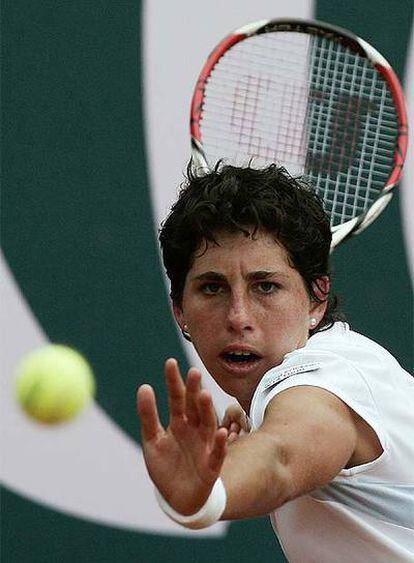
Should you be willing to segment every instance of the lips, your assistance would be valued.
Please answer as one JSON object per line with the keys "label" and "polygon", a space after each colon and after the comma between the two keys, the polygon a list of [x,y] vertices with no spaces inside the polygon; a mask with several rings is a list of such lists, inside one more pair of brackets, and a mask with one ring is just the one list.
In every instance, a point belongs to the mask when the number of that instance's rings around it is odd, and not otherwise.
{"label": "lips", "polygon": [[256,350],[244,347],[231,346],[226,348],[220,355],[222,362],[227,370],[236,373],[244,373],[256,367],[262,358],[262,357]]}

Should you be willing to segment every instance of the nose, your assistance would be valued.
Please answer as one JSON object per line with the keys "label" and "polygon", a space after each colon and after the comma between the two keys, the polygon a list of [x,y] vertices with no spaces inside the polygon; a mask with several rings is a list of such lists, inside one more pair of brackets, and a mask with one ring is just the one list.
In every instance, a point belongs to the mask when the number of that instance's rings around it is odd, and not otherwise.
{"label": "nose", "polygon": [[250,304],[246,295],[232,295],[229,304],[227,315],[227,320],[228,328],[232,331],[240,334],[244,332],[253,330],[253,316]]}

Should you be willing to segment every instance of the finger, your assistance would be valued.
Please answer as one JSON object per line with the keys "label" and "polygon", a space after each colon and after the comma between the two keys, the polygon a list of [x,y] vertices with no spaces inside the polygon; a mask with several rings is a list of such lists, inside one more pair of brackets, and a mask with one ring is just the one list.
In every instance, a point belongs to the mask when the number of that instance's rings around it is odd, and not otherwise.
{"label": "finger", "polygon": [[249,418],[245,413],[242,425],[242,432],[244,432],[247,434],[249,434],[251,429],[251,426]]}
{"label": "finger", "polygon": [[191,368],[188,373],[187,381],[186,386],[186,415],[188,420],[192,425],[196,426],[200,423],[199,402],[199,397],[201,390],[201,374],[196,368]]}
{"label": "finger", "polygon": [[230,444],[234,443],[239,437],[239,434],[237,434],[233,432],[232,432],[228,434],[227,443]]}
{"label": "finger", "polygon": [[229,429],[231,421],[230,415],[229,414],[227,409],[221,422],[220,426],[224,427],[228,429]]}
{"label": "finger", "polygon": [[137,412],[141,422],[141,433],[143,441],[149,441],[155,439],[160,433],[164,431],[159,418],[155,395],[154,391],[150,385],[144,384],[137,390]]}
{"label": "finger", "polygon": [[232,433],[239,434],[241,430],[241,425],[236,422],[232,422],[230,426],[229,432],[230,434]]}
{"label": "finger", "polygon": [[245,433],[250,433],[251,427],[250,421],[246,413],[243,413],[243,416],[241,420],[241,431]]}
{"label": "finger", "polygon": [[227,443],[230,444],[234,442],[238,439],[241,432],[241,428],[239,424],[235,422],[232,422],[229,429],[228,434]]}
{"label": "finger", "polygon": [[215,411],[213,405],[210,393],[206,390],[202,390],[199,395],[199,399],[198,403],[199,405],[200,423],[200,431],[203,436],[207,439],[213,437],[213,436],[217,429],[217,419]]}
{"label": "finger", "polygon": [[240,423],[243,416],[243,412],[241,408],[238,404],[232,404],[227,407],[221,426],[223,426],[229,429],[230,426],[233,421],[239,422]]}
{"label": "finger", "polygon": [[226,429],[222,427],[216,430],[214,444],[209,457],[209,466],[210,470],[214,473],[219,474],[224,461],[227,450],[227,444],[228,434]]}
{"label": "finger", "polygon": [[168,400],[170,417],[180,417],[184,415],[185,409],[185,386],[180,373],[176,359],[170,358],[165,362],[165,373],[168,392]]}

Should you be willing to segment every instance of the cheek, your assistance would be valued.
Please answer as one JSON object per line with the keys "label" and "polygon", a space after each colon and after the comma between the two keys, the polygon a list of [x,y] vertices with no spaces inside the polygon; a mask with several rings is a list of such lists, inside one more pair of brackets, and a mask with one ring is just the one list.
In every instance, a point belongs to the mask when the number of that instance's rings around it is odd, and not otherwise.
{"label": "cheek", "polygon": [[202,304],[193,300],[189,300],[185,303],[183,316],[191,334],[193,339],[204,338],[213,334],[217,331],[217,327],[221,324],[217,309],[206,303]]}
{"label": "cheek", "polygon": [[307,331],[308,329],[311,306],[310,299],[306,293],[300,291],[291,295],[291,298],[282,306],[278,312],[278,317],[281,324],[293,331],[293,333],[298,332]]}

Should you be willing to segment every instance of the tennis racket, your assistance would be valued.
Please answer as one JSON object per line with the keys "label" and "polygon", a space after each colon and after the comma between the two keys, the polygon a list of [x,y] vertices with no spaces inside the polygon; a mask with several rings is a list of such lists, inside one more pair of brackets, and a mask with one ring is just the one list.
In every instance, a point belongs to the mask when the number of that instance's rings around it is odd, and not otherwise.
{"label": "tennis racket", "polygon": [[361,232],[378,216],[389,202],[400,178],[408,144],[407,112],[401,85],[395,73],[383,56],[365,41],[344,29],[323,22],[293,19],[256,21],[239,29],[224,39],[211,53],[198,78],[192,101],[190,122],[193,158],[197,166],[211,168],[221,159],[230,164],[241,166],[250,163],[257,168],[274,163],[285,167],[293,175],[303,175],[319,194],[331,219],[332,249],[348,237]]}

